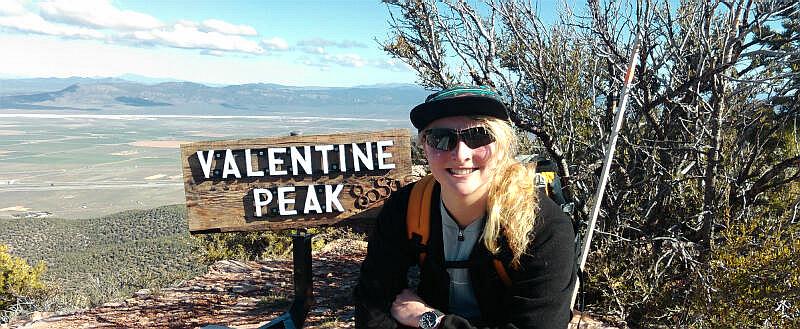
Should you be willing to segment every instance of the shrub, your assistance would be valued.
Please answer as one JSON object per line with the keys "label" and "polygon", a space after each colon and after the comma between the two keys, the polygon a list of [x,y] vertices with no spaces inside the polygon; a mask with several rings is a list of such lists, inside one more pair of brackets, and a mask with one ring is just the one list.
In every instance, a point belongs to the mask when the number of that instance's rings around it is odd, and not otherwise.
{"label": "shrub", "polygon": [[4,245],[0,245],[0,310],[4,310],[16,304],[19,300],[42,295],[45,291],[45,286],[40,279],[46,268],[44,262],[39,262],[36,266],[32,267],[23,259],[10,254],[8,246]]}
{"label": "shrub", "polygon": [[800,328],[800,243],[800,228],[797,211],[800,206],[800,184],[794,183],[769,197],[763,211],[753,212],[752,216],[730,224],[721,234],[721,242],[709,263],[714,293],[701,295],[696,298],[694,312],[707,316],[702,327],[723,328],[741,327],[788,328]]}
{"label": "shrub", "polygon": [[714,285],[718,290],[716,294],[710,295],[711,303],[704,304],[710,306],[708,310],[698,310],[698,314],[703,311],[710,316],[709,323],[713,327],[725,328],[738,327],[778,327],[787,328],[800,326],[800,269],[797,265],[800,261],[800,230],[793,226],[788,229],[763,229],[751,224],[739,224],[733,227],[732,233],[725,232],[730,238],[725,249],[719,249],[710,265],[715,281]]}
{"label": "shrub", "polygon": [[[245,260],[255,260],[269,258],[285,258],[291,256],[292,246],[292,231],[286,230],[277,232],[268,231],[258,232],[246,232],[216,233],[194,236],[198,251],[207,263],[228,259]],[[319,228],[309,228],[307,233],[315,235],[312,241],[312,250],[319,250],[329,242],[342,238],[353,239],[364,239],[364,235],[354,234],[350,228],[321,227]]]}
{"label": "shrub", "polygon": [[216,261],[228,259],[245,260],[254,260],[262,258],[265,256],[283,256],[287,255],[291,245],[291,238],[284,234],[267,231],[263,232],[244,232],[216,233],[193,236],[198,245],[200,253],[207,263],[212,263]]}

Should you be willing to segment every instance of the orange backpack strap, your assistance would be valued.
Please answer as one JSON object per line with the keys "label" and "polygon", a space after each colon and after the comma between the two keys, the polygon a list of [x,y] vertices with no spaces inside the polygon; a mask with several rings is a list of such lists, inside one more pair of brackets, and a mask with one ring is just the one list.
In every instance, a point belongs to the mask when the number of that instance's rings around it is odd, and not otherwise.
{"label": "orange backpack strap", "polygon": [[[431,202],[435,180],[433,176],[429,174],[416,182],[412,189],[408,205],[406,222],[407,226],[408,238],[412,240],[416,234],[419,238],[419,243],[424,246],[428,241],[430,230],[430,218]],[[421,265],[424,260],[426,255],[424,251],[419,254]]]}
{"label": "orange backpack strap", "polygon": [[[432,175],[427,175],[415,183],[412,189],[409,200],[406,219],[408,238],[411,240],[419,239],[418,241],[423,247],[427,244],[430,233],[430,215],[433,190],[436,182]],[[496,270],[501,280],[506,287],[511,287],[512,282],[506,271],[504,264],[500,260],[495,258],[493,262]],[[423,249],[419,255],[419,263],[420,265],[425,261],[426,253]]]}

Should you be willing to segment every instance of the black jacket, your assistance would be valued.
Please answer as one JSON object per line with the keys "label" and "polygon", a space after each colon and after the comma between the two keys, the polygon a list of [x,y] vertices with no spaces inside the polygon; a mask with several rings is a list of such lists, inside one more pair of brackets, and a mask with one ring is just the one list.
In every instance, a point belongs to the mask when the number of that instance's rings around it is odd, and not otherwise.
{"label": "black jacket", "polygon": [[[470,270],[470,279],[478,302],[482,317],[481,321],[471,323],[462,317],[448,313],[449,289],[449,276],[444,265],[444,255],[442,243],[441,216],[438,206],[431,206],[430,222],[431,227],[426,259],[420,269],[420,281],[416,292],[427,304],[447,314],[438,328],[566,328],[571,316],[569,306],[571,295],[576,279],[574,232],[570,220],[552,200],[541,193],[539,210],[534,227],[533,238],[521,260],[519,270],[510,267],[511,252],[505,247],[497,257],[502,260],[513,283],[509,289],[501,281],[493,265],[494,257],[480,240],[476,243],[470,256],[470,262],[475,265]],[[356,310],[355,315],[357,328],[402,328],[392,317],[389,311],[395,296],[408,286],[408,268],[418,263],[418,247],[407,238],[406,213],[412,183],[395,192],[386,202],[378,217],[375,229],[370,236],[367,255],[361,267],[361,276],[354,293]],[[432,205],[437,205],[439,201],[439,188],[438,183],[434,190]]]}

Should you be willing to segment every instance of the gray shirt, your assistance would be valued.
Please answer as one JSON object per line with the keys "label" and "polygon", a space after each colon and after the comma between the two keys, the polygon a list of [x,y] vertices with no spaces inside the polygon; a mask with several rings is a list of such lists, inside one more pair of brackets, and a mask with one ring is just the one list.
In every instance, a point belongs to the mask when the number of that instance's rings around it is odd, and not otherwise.
{"label": "gray shirt", "polygon": [[[485,220],[483,216],[469,225],[465,228],[461,229],[458,224],[450,215],[441,201],[440,204],[440,209],[442,220],[443,244],[445,261],[464,261],[468,259],[475,244],[481,236]],[[480,317],[480,312],[477,301],[469,277],[469,269],[465,268],[447,268],[450,277],[449,300],[449,306],[450,312],[461,316],[468,319],[475,319]]]}

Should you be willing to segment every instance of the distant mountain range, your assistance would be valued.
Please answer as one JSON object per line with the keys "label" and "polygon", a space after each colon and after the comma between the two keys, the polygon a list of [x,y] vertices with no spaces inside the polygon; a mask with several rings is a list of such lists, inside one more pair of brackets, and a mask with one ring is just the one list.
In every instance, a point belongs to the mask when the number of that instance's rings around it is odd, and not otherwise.
{"label": "distant mountain range", "polygon": [[422,101],[429,92],[418,86],[407,84],[389,84],[349,87],[298,87],[264,83],[222,86],[210,86],[189,82],[163,82],[151,84],[131,81],[119,78],[91,78],[73,77],[67,78],[10,79],[0,80],[0,109],[63,110],[145,110],[163,113],[200,111],[227,114],[232,111],[239,113],[262,113],[266,111],[289,111],[296,109],[372,108],[379,112],[389,109],[408,109]]}

